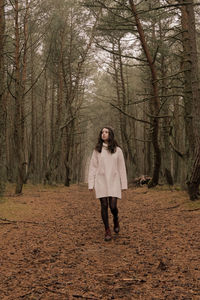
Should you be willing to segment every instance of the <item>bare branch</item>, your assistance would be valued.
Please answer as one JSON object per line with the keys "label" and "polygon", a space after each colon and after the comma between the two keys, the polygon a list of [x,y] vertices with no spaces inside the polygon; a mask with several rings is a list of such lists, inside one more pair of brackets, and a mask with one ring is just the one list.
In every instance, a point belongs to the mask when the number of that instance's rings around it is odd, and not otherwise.
{"label": "bare branch", "polygon": [[152,125],[152,123],[148,121],[140,119],[137,118],[125,112],[121,109],[112,103],[109,103],[110,105],[118,110],[123,114],[130,118],[135,120],[136,121]]}
{"label": "bare branch", "polygon": [[104,50],[114,55],[119,56],[126,58],[135,59],[139,61],[146,62],[146,60],[138,58],[138,57],[126,55],[120,54],[119,53],[109,49],[101,45],[97,42],[96,41],[96,45],[103,50]]}

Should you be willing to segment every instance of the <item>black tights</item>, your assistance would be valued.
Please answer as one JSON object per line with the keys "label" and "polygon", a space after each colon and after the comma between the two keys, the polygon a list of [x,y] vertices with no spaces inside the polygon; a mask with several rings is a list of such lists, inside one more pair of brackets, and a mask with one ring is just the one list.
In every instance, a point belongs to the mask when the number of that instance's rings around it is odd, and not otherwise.
{"label": "black tights", "polygon": [[100,198],[101,206],[101,214],[104,225],[106,230],[109,228],[108,211],[108,203],[109,201],[109,205],[112,215],[113,215],[113,219],[116,220],[118,219],[118,213],[117,202],[117,198],[115,197],[102,197],[104,198]]}

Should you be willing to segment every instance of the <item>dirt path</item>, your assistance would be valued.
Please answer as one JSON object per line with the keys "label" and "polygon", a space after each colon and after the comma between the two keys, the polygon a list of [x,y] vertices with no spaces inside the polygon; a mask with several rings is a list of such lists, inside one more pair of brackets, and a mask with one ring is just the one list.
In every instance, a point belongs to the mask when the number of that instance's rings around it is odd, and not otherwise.
{"label": "dirt path", "polygon": [[[68,188],[60,187],[49,189],[43,187],[27,188],[21,197],[9,197],[6,202],[0,204],[0,236],[1,240],[0,249],[0,299],[7,299],[11,300],[20,299],[54,299],[58,300],[67,299],[168,299],[183,299],[187,300],[200,299],[200,200],[191,206],[184,192],[155,190],[149,190],[145,187],[129,190],[127,198],[119,203],[121,231],[119,235],[114,235],[112,242],[104,242],[104,231],[100,216],[100,208],[98,200],[90,200],[86,186],[74,186]],[[3,220],[5,218],[16,222],[10,222]]]}

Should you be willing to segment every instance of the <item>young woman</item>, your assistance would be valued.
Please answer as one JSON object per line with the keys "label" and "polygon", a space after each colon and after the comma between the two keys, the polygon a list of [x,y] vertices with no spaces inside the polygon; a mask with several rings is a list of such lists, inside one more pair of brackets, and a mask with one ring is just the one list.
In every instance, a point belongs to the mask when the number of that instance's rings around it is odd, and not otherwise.
{"label": "young woman", "polygon": [[113,130],[109,127],[104,127],[100,132],[97,144],[93,152],[92,157],[90,162],[88,180],[88,187],[91,192],[95,188],[96,198],[100,199],[101,207],[101,214],[102,218],[105,228],[105,241],[108,241],[112,239],[111,232],[109,227],[108,212],[108,203],[113,216],[114,228],[115,233],[118,233],[120,229],[119,226],[118,214],[117,201],[118,198],[121,198],[121,190],[127,190],[127,180],[126,169],[123,154],[121,149],[118,145],[114,138]]}

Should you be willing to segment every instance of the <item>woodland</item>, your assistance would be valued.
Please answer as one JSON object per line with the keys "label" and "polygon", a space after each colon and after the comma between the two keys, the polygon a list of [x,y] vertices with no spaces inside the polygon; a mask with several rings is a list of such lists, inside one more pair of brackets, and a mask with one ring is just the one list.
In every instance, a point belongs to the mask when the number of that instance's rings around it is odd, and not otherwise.
{"label": "woodland", "polygon": [[129,183],[142,174],[152,177],[147,186],[152,188],[160,184],[178,185],[182,190],[186,190],[191,201],[198,199],[200,179],[200,90],[199,73],[200,19],[200,2],[193,0],[72,0],[0,0],[0,195],[4,194],[7,183],[15,183],[15,194],[21,194],[26,183],[54,185],[58,184],[69,185],[86,181],[88,163],[101,128],[107,125],[114,127],[116,138],[124,153],[127,168]]}

